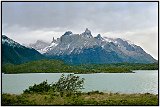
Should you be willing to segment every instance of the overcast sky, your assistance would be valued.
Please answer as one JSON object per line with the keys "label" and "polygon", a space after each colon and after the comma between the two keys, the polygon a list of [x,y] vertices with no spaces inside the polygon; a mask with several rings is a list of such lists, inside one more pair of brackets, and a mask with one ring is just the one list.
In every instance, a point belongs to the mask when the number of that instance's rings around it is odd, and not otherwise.
{"label": "overcast sky", "polygon": [[158,2],[2,2],[2,33],[18,42],[22,44],[27,44],[35,42],[37,40],[42,40],[46,41],[51,42],[53,37],[57,38],[61,36],[66,31],[71,31],[74,33],[82,33],[88,27],[92,32],[93,36],[95,36],[99,33],[104,37],[110,37],[115,38],[120,37],[131,41],[137,45],[141,46],[146,52],[150,54],[156,59],[158,59]]}

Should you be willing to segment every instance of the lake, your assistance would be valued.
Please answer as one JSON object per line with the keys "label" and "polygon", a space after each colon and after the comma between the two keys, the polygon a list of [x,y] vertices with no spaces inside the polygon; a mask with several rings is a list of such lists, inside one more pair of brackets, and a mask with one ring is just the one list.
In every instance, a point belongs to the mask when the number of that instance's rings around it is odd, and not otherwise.
{"label": "lake", "polygon": [[[132,71],[136,73],[105,73],[85,74],[75,74],[83,78],[85,78],[84,87],[85,89],[81,90],[84,92],[92,91],[93,90],[97,90],[105,92],[111,92],[130,93],[149,93],[158,94],[158,70],[135,70],[137,71]],[[23,92],[23,90],[27,89],[29,86],[40,83],[46,80],[50,83],[58,81],[62,73],[23,73],[21,74],[2,74],[2,92],[5,93],[12,93],[19,94]],[[66,76],[69,73],[65,73]]]}

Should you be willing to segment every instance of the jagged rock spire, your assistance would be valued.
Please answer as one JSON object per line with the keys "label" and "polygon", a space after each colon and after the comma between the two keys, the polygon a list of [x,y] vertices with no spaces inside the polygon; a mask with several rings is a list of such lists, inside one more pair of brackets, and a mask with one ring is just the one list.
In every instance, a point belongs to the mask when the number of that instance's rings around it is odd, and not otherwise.
{"label": "jagged rock spire", "polygon": [[99,34],[95,37],[95,38],[99,40],[103,40],[102,36]]}
{"label": "jagged rock spire", "polygon": [[68,32],[65,32],[63,36],[68,35],[74,34],[70,31],[66,31]]}
{"label": "jagged rock spire", "polygon": [[91,38],[92,36],[91,32],[87,27],[85,31],[86,32],[84,32],[81,34],[85,37]]}
{"label": "jagged rock spire", "polygon": [[53,39],[51,43],[55,43],[56,41],[53,36]]}

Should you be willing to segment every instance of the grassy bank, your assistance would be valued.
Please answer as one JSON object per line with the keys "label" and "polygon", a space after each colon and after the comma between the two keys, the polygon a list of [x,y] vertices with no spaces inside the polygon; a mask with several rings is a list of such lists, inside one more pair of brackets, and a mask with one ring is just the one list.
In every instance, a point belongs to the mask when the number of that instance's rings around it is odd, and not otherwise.
{"label": "grassy bank", "polygon": [[73,94],[69,95],[64,93],[63,94],[57,93],[41,93],[23,94],[19,95],[11,94],[2,94],[2,105],[158,105],[158,95],[148,94],[150,93],[142,94],[128,94],[110,93],[106,93],[95,91],[96,92],[81,93]]}
{"label": "grassy bank", "polygon": [[149,64],[138,64],[126,63],[108,64],[97,64],[79,65],[70,65],[66,64],[62,61],[54,60],[41,60],[37,61],[34,61],[18,65],[8,64],[6,64],[2,66],[2,72],[5,73],[82,73],[80,74],[89,73],[132,73],[132,70],[158,70],[158,65],[157,63]]}

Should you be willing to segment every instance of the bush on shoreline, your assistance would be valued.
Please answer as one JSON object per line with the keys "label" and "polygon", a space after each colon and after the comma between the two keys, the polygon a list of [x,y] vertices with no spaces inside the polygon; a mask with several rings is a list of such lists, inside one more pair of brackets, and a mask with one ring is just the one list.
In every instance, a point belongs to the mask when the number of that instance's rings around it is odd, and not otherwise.
{"label": "bush on shoreline", "polygon": [[58,81],[54,83],[50,84],[47,83],[47,80],[42,82],[43,83],[38,84],[34,84],[34,85],[29,87],[28,89],[24,90],[24,93],[40,93],[53,92],[68,93],[66,94],[71,93],[69,94],[73,93],[80,92],[81,89],[83,89],[84,79],[83,77],[82,79],[78,76],[73,75],[75,74],[68,74],[65,78],[65,76],[66,75],[62,74]]}

